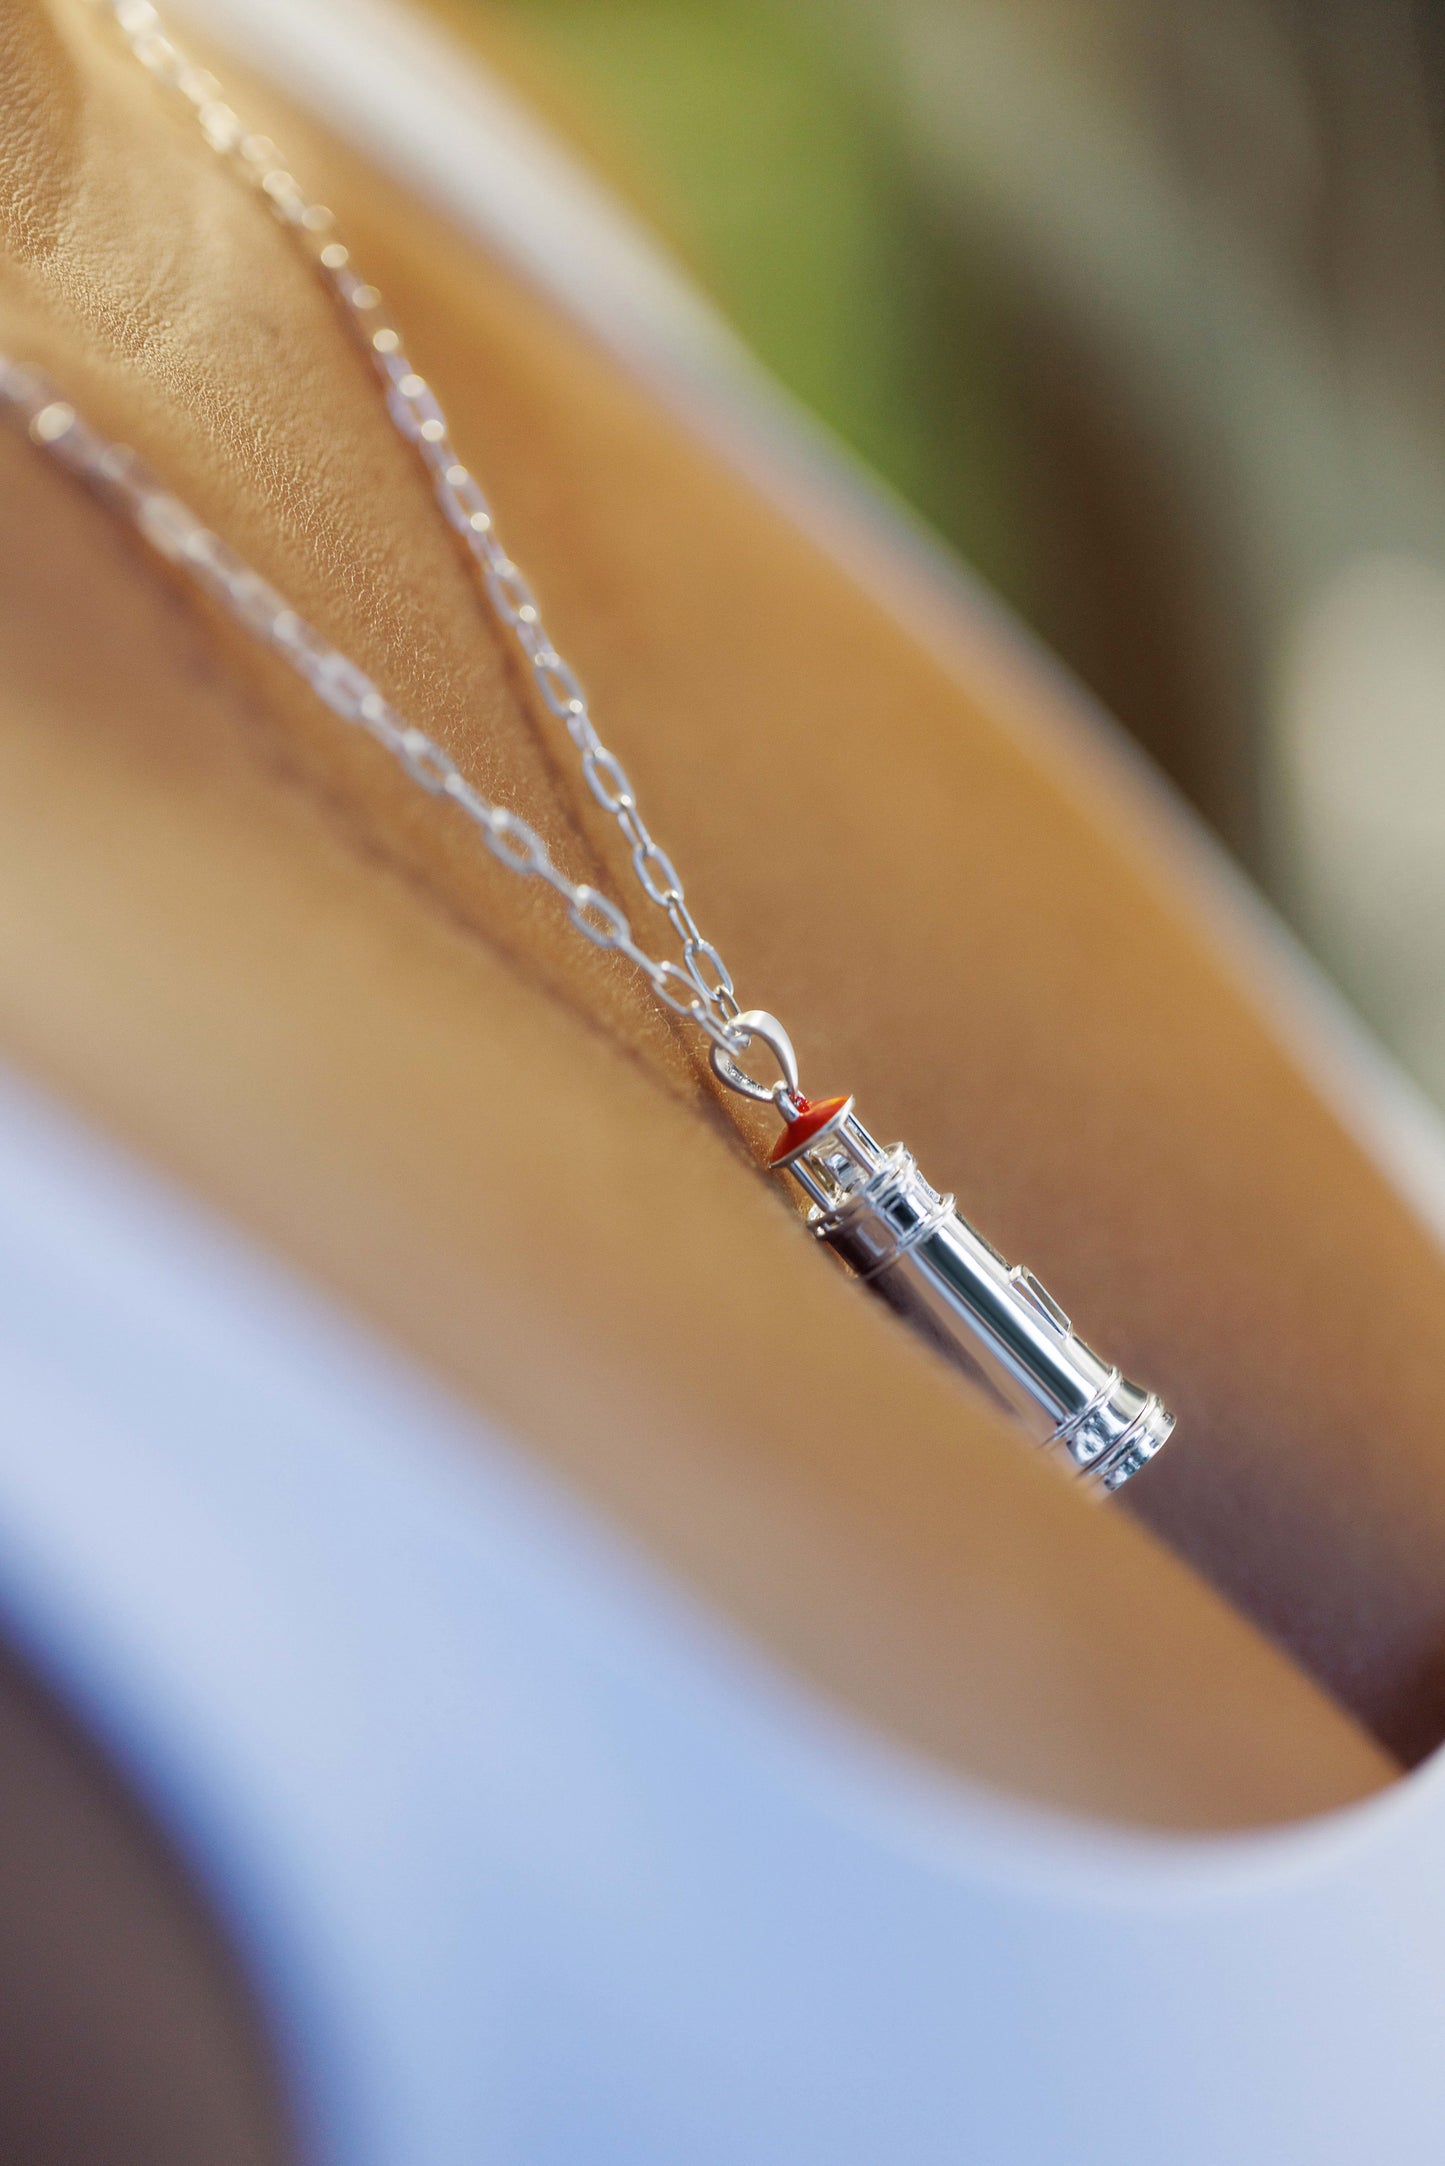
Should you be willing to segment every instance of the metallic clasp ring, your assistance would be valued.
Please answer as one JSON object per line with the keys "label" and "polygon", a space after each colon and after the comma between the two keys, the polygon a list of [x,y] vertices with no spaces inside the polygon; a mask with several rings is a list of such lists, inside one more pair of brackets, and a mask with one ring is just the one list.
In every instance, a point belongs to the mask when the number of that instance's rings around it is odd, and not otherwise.
{"label": "metallic clasp ring", "polygon": [[740,1050],[745,1050],[754,1038],[761,1040],[773,1054],[781,1071],[782,1083],[767,1086],[745,1072],[721,1045],[714,1042],[710,1048],[710,1063],[717,1078],[730,1090],[760,1103],[776,1104],[783,1085],[794,1099],[798,1096],[799,1078],[796,1056],[789,1035],[776,1017],[764,1010],[747,1010],[732,1018],[730,1029],[740,1041]]}

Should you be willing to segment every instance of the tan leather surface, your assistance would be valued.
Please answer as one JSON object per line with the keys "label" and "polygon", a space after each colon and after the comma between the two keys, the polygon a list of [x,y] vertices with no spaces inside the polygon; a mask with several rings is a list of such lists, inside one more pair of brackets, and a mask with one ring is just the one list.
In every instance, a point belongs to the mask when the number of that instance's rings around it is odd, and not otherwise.
{"label": "tan leather surface", "polygon": [[[103,511],[8,434],[0,446],[0,1045],[417,1352],[767,1646],[895,1734],[1017,1792],[1164,1826],[1227,1826],[1323,1808],[1385,1778],[1385,1761],[1289,1662],[1119,1509],[1091,1510],[811,1250],[689,1052],[621,968],[609,966],[232,626],[175,588]],[[1058,691],[966,624],[964,671],[925,648],[531,295],[305,126],[249,93],[384,285],[649,806],[750,998],[788,1015],[818,1087],[854,1086],[875,1128],[905,1134],[996,1240],[1062,1292],[1088,1334],[1173,1396],[1184,1433],[1138,1488],[1138,1506],[1402,1750],[1437,1735],[1445,1609],[1445,1472],[1430,1396],[1445,1270],[1311,1093],[1219,956],[1109,759],[1057,728]],[[0,345],[46,364],[100,426],[129,440],[493,791],[534,820],[569,864],[623,887],[617,840],[587,816],[565,747],[532,710],[362,366],[281,232],[77,6],[26,0],[1,16]]]}

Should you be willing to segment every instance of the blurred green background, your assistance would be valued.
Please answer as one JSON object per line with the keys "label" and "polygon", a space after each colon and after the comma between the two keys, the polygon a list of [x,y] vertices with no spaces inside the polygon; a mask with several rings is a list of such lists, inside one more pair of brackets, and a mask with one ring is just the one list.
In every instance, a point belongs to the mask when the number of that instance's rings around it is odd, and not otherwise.
{"label": "blurred green background", "polygon": [[740,331],[774,372],[994,584],[1167,769],[1420,1080],[1445,1101],[1445,10],[1436,0],[492,0],[492,15],[520,37],[535,81],[553,81]]}
{"label": "blurred green background", "polygon": [[892,37],[866,7],[810,5],[808,0],[505,0],[505,12],[535,34],[537,54],[559,64],[566,103],[585,93],[593,133],[737,328],[780,380],[1005,592],[1021,599],[1023,571],[1012,512],[1016,491],[1006,467],[1009,439],[995,376],[1001,362],[987,304],[974,285],[985,269],[946,216],[911,145]]}

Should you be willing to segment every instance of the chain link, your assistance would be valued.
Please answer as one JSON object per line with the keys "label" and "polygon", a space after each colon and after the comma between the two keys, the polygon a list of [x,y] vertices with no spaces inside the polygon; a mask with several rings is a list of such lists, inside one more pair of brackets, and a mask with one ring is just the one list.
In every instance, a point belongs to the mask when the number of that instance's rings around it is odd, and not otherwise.
{"label": "chain link", "polygon": [[37,446],[88,484],[131,522],[152,548],[285,660],[334,714],[370,735],[421,788],[447,798],[479,831],[488,849],[511,873],[541,880],[565,902],[571,925],[594,946],[621,955],[643,973],[660,1002],[696,1026],[714,1046],[733,1054],[745,1049],[748,1037],[706,1003],[694,977],[674,962],[655,958],[641,947],[623,908],[592,886],[572,879],[557,865],[541,835],[520,815],[481,796],[444,748],[401,716],[359,665],[327,642],[283,597],[158,480],[129,449],[107,439],[89,425],[40,372],[0,356],[0,415],[19,423]]}
{"label": "chain link", "polygon": [[[731,975],[714,944],[701,935],[675,866],[644,823],[631,782],[596,730],[583,686],[548,635],[535,595],[498,537],[492,510],[477,480],[455,454],[444,410],[424,378],[414,370],[377,289],[359,274],[327,208],[308,199],[269,138],[248,132],[209,71],[195,67],[165,31],[152,0],[99,0],[144,68],[190,107],[208,145],[240,170],[313,261],[382,382],[391,422],[421,458],[444,516],[468,549],[493,611],[524,656],[544,707],[566,726],[592,797],[623,833],[636,879],[648,901],[666,916],[682,950],[683,964],[654,962],[626,933],[598,942],[586,919],[598,920],[594,892],[544,874],[568,900],[571,921],[587,938],[627,956],[648,978],[659,1000],[697,1025],[712,1042],[736,1053],[747,1036],[728,1027],[741,1010]],[[456,771],[442,749],[398,722],[396,740],[368,722],[420,785],[471,810],[470,795],[450,786]],[[495,854],[519,873],[544,872],[530,845],[542,847],[527,824],[492,806],[478,822]],[[276,633],[273,613],[263,633],[316,684],[320,670]],[[345,658],[327,649],[325,665],[337,686],[360,674]],[[249,624],[253,615],[232,581],[221,597]],[[503,838],[524,833],[531,841],[519,860]],[[194,570],[202,562],[166,548],[163,552]],[[223,548],[211,535],[199,546]],[[627,917],[608,903],[623,928]]]}

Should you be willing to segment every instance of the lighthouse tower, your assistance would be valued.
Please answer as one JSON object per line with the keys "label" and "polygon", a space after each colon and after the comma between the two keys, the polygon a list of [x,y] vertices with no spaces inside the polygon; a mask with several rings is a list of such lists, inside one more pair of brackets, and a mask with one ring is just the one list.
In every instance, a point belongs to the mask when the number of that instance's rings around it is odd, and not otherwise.
{"label": "lighthouse tower", "polygon": [[1175,1422],[1158,1397],[1125,1378],[1076,1335],[1066,1314],[1028,1270],[1010,1265],[958,1214],[953,1197],[934,1190],[903,1145],[880,1146],[857,1118],[851,1096],[811,1104],[801,1100],[772,1155],[771,1166],[795,1179],[810,1199],[810,1229],[876,1294],[1001,1402],[1034,1437],[1098,1492],[1111,1493],[1147,1464],[1167,1439]]}

